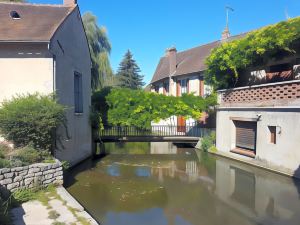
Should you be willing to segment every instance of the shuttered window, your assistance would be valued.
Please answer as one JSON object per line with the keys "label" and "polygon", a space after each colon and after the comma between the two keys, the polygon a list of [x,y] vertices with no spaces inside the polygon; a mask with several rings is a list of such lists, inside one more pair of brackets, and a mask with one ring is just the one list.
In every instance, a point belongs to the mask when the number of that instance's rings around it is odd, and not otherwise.
{"label": "shuttered window", "polygon": [[74,97],[75,113],[83,113],[83,100],[82,83],[82,75],[76,72],[74,74]]}
{"label": "shuttered window", "polygon": [[277,139],[276,136],[276,126],[269,126],[270,136],[270,143],[275,144],[276,144]]}
{"label": "shuttered window", "polygon": [[256,147],[256,138],[257,124],[256,122],[240,121],[234,121],[236,128],[236,146],[237,148],[241,148],[247,150],[254,151],[255,153]]}

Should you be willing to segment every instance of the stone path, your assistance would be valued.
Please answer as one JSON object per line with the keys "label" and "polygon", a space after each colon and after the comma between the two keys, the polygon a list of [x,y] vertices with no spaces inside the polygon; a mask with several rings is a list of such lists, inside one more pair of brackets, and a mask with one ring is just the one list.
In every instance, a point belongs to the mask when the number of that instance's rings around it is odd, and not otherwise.
{"label": "stone path", "polygon": [[[52,199],[48,202],[48,206],[43,205],[40,201],[32,201],[22,204],[22,206],[11,211],[14,225],[53,225],[57,224],[62,225],[79,225],[83,224],[78,220],[81,218],[88,222],[92,225],[99,225],[88,213],[84,211],[83,207],[63,188],[61,187],[57,189],[57,193],[61,199]],[[50,219],[49,217],[51,210],[58,214],[54,218],[50,216]]]}

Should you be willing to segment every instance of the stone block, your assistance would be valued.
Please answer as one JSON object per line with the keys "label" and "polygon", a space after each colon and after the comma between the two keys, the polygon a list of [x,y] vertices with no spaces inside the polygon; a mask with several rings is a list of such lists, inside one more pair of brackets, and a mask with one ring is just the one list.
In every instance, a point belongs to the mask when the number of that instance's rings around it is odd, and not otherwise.
{"label": "stone block", "polygon": [[15,167],[17,168],[13,168],[12,167],[11,172],[19,172],[24,170],[24,168],[22,167]]}
{"label": "stone block", "polygon": [[0,174],[4,174],[9,172],[12,171],[8,168],[2,168],[4,169],[0,169]]}
{"label": "stone block", "polygon": [[60,186],[63,185],[63,180],[56,180],[52,182],[54,183],[53,184]]}
{"label": "stone block", "polygon": [[51,174],[55,173],[55,170],[51,169],[49,170],[45,171],[44,170],[43,175]]}
{"label": "stone block", "polygon": [[19,187],[19,182],[14,182],[16,183],[8,184],[7,186],[8,191],[9,190]]}
{"label": "stone block", "polygon": [[59,172],[54,173],[54,177],[61,176],[63,175],[63,171],[59,171]]}
{"label": "stone block", "polygon": [[17,172],[18,176],[23,176],[23,177],[27,175],[28,174],[28,170],[24,170],[22,171],[18,173]]}
{"label": "stone block", "polygon": [[14,178],[14,182],[18,182],[23,180],[23,177],[21,176],[17,176]]}
{"label": "stone block", "polygon": [[0,181],[0,185],[6,185],[12,183],[12,179],[10,178],[6,179]]}
{"label": "stone block", "polygon": [[51,183],[56,179],[52,178],[51,179],[43,181],[43,185],[44,184],[46,185]]}
{"label": "stone block", "polygon": [[14,176],[14,172],[10,172],[12,173],[8,173],[4,174],[4,177],[7,178],[12,178]]}
{"label": "stone block", "polygon": [[28,172],[29,174],[34,173],[40,172],[40,168],[30,168]]}
{"label": "stone block", "polygon": [[4,175],[0,175],[0,180],[4,179]]}
{"label": "stone block", "polygon": [[30,173],[26,175],[25,178],[30,178],[34,177],[34,173]]}
{"label": "stone block", "polygon": [[32,178],[28,178],[24,180],[25,187],[26,186],[27,186],[33,183],[34,179]]}
{"label": "stone block", "polygon": [[53,174],[48,174],[44,176],[44,179],[47,180],[53,178]]}
{"label": "stone block", "polygon": [[34,174],[36,178],[37,177],[42,176],[44,174],[41,172],[36,173]]}
{"label": "stone block", "polygon": [[56,163],[52,165],[52,169],[55,169],[60,167],[59,163]]}
{"label": "stone block", "polygon": [[63,180],[63,176],[59,176],[55,178],[57,179],[55,180]]}
{"label": "stone block", "polygon": [[61,167],[57,168],[56,167],[55,171],[58,172],[63,170],[63,168]]}

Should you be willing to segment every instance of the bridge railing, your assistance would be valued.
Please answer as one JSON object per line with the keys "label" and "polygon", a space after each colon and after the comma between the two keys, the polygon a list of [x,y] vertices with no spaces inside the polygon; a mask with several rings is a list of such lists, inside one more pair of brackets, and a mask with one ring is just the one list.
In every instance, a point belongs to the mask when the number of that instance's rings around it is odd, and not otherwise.
{"label": "bridge railing", "polygon": [[155,125],[150,128],[140,128],[132,126],[105,126],[103,130],[101,130],[100,135],[102,137],[175,137],[179,136],[192,137],[203,137],[209,134],[213,131],[213,129],[203,128],[197,125],[176,126],[164,125]]}

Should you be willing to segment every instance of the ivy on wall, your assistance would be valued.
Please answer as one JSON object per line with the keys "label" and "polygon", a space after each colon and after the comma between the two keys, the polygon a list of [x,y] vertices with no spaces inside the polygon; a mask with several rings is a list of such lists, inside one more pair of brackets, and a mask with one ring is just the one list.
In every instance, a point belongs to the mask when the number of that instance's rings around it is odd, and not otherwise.
{"label": "ivy on wall", "polygon": [[205,75],[205,81],[216,89],[230,88],[235,86],[240,77],[241,72],[247,68],[254,66],[264,65],[266,63],[270,60],[289,55],[299,52],[300,28],[300,17],[285,21],[256,30],[249,33],[243,37],[229,42],[225,42],[217,48],[213,49],[210,55],[206,60],[206,63],[208,68]]}

